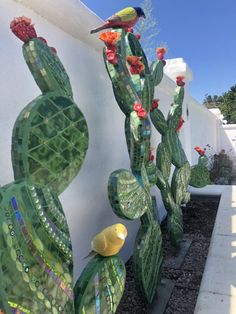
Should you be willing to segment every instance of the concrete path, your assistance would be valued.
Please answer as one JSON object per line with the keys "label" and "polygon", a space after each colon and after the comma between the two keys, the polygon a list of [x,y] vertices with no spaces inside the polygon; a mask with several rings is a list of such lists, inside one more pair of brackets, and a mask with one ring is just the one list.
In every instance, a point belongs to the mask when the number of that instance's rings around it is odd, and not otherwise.
{"label": "concrete path", "polygon": [[195,309],[194,314],[236,314],[236,186],[209,186],[202,189],[191,189],[191,193],[201,195],[221,195],[218,211],[212,236],[206,264]]}

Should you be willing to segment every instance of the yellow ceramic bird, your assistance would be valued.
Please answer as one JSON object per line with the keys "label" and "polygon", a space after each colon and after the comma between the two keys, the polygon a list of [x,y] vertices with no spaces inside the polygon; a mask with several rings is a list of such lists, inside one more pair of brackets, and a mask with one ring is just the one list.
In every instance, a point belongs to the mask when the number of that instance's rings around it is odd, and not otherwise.
{"label": "yellow ceramic bird", "polygon": [[[94,252],[99,254],[103,256],[111,256],[116,254],[120,251],[123,246],[128,233],[126,227],[122,224],[118,223],[110,226],[102,230],[102,231],[93,237],[91,244],[93,254]],[[90,254],[87,256],[91,256],[91,252]]]}

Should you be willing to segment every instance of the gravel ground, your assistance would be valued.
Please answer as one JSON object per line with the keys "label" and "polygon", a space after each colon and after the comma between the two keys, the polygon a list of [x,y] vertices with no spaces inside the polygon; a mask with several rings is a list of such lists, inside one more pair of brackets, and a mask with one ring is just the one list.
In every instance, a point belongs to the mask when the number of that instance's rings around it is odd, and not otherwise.
{"label": "gravel ground", "polygon": [[[193,314],[197,298],[206,259],[219,201],[217,198],[202,198],[200,199],[195,197],[195,199],[191,200],[187,206],[183,208],[184,224],[184,235],[193,240],[187,254],[179,270],[167,267],[162,267],[162,278],[167,278],[172,280],[175,284],[171,297],[168,303],[164,314]],[[127,276],[125,292],[117,311],[117,314],[148,314],[147,305],[137,292],[133,275],[132,266],[132,257],[126,264]],[[174,252],[170,245],[166,231],[165,222],[162,226],[164,246],[164,258],[170,257]]]}

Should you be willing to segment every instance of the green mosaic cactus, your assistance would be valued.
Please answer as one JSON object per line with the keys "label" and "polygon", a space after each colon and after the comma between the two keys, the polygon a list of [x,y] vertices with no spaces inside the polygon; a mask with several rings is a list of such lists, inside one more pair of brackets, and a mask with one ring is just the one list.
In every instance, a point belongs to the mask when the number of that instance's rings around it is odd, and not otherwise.
{"label": "green mosaic cactus", "polygon": [[[111,205],[115,213],[120,217],[124,219],[133,220],[139,218],[141,219],[141,225],[136,238],[133,259],[134,257],[134,270],[138,288],[147,302],[151,303],[156,292],[160,276],[160,269],[162,261],[162,237],[156,211],[156,204],[151,195],[150,190],[151,186],[155,185],[157,176],[157,169],[150,157],[150,149],[151,125],[147,115],[153,99],[154,91],[154,85],[153,81],[159,78],[152,75],[147,62],[146,57],[141,47],[139,42],[133,34],[127,33],[121,29],[116,29],[112,32],[105,32],[99,36],[105,42],[104,57],[106,67],[111,80],[115,97],[120,108],[126,116],[125,121],[125,132],[131,167],[132,172],[124,169],[120,169],[115,171],[110,175],[108,185],[108,194]],[[127,61],[129,63],[131,70],[128,69]]]}
{"label": "green mosaic cactus", "polygon": [[[23,53],[28,66],[43,94],[38,97],[23,109],[16,121],[13,132],[12,141],[12,158],[15,181],[0,188],[0,220],[1,224],[0,239],[0,310],[6,314],[17,313],[63,313],[67,314],[80,313],[96,313],[102,309],[103,313],[114,313],[124,290],[125,271],[123,262],[116,256],[108,258],[96,257],[87,265],[78,283],[82,282],[81,286],[76,285],[75,292],[73,286],[73,269],[72,248],[67,221],[58,197],[66,188],[77,174],[84,160],[88,146],[88,129],[84,116],[73,100],[72,91],[69,79],[63,66],[55,53],[55,49],[49,48],[45,40],[37,36],[30,19],[23,17],[14,19],[11,25],[12,31],[25,42],[23,46]],[[91,304],[96,304],[96,308],[92,309]],[[94,266],[92,270],[90,264]]]}
{"label": "green mosaic cactus", "polygon": [[75,303],[76,313],[107,313],[111,314],[116,312],[117,307],[123,294],[125,281],[125,268],[124,264],[121,259],[117,256],[108,257],[104,257],[97,255],[92,259],[86,267],[81,275],[79,280],[76,284],[75,289],[75,293],[77,297]]}
{"label": "green mosaic cactus", "polygon": [[199,153],[198,164],[191,167],[191,173],[190,180],[189,184],[194,187],[199,188],[201,188],[211,183],[208,168],[208,158],[205,154],[205,150],[198,146],[197,147],[196,145],[195,150]]}
{"label": "green mosaic cactus", "polygon": [[[183,236],[183,228],[182,211],[180,205],[189,201],[190,196],[187,190],[191,172],[190,166],[178,136],[178,133],[183,123],[182,114],[182,105],[184,97],[184,87],[183,77],[177,77],[177,85],[172,106],[166,120],[162,113],[158,108],[158,102],[152,109],[150,115],[152,121],[156,129],[162,136],[162,140],[157,149],[156,154],[156,165],[159,172],[157,180],[157,185],[160,189],[164,205],[168,213],[167,218],[167,227],[170,240],[173,246],[179,247]],[[169,181],[171,168],[171,164],[175,166],[175,167],[170,186]],[[163,75],[163,68],[158,70],[162,73],[159,76]],[[163,63],[162,56],[159,61]]]}

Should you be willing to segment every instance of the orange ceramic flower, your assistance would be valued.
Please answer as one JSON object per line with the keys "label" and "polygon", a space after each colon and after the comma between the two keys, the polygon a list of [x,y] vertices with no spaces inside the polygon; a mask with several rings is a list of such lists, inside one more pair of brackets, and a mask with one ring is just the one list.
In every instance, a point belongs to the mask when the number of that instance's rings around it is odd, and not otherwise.
{"label": "orange ceramic flower", "polygon": [[131,74],[140,74],[144,71],[145,67],[143,63],[141,61],[142,57],[134,56],[127,56],[127,61],[130,66],[130,70]]}
{"label": "orange ceramic flower", "polygon": [[167,50],[167,49],[163,47],[159,47],[158,49],[157,47],[157,56],[158,60],[163,60],[165,54]]}
{"label": "orange ceramic flower", "polygon": [[115,46],[117,42],[120,38],[120,33],[116,32],[115,32],[108,31],[104,32],[99,35],[99,39],[103,41],[107,47],[111,46]]}
{"label": "orange ceramic flower", "polygon": [[182,88],[185,84],[185,82],[183,82],[183,81],[185,77],[183,76],[177,76],[176,79],[176,83],[178,86],[182,86]]}
{"label": "orange ceramic flower", "polygon": [[11,22],[10,27],[13,33],[21,40],[26,43],[27,42],[31,39],[33,38],[37,38],[37,35],[33,25],[31,23],[31,19],[24,16],[21,17],[15,18],[13,18],[15,19]]}
{"label": "orange ceramic flower", "polygon": [[152,103],[150,111],[151,110],[152,111],[156,108],[158,108],[159,103],[159,99],[154,99]]}
{"label": "orange ceramic flower", "polygon": [[199,154],[200,155],[202,156],[205,155],[205,150],[199,146],[197,146],[194,148]]}
{"label": "orange ceramic flower", "polygon": [[181,117],[179,121],[178,125],[176,129],[177,132],[179,132],[184,122],[184,120],[182,116]]}

